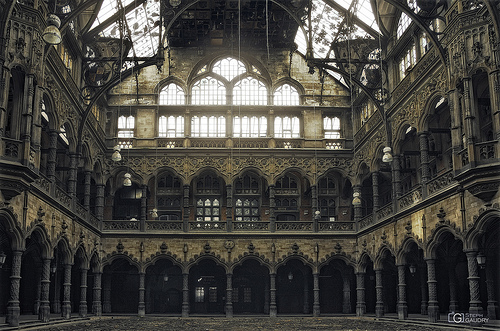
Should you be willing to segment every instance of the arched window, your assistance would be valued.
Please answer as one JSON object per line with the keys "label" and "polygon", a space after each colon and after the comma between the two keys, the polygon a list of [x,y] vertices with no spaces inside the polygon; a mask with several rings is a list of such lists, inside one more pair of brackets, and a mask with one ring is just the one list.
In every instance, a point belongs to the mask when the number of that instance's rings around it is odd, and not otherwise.
{"label": "arched window", "polygon": [[274,105],[290,106],[299,105],[300,103],[298,90],[292,86],[288,84],[283,84],[275,90],[274,95]]}
{"label": "arched window", "polygon": [[184,116],[160,116],[159,121],[159,137],[166,137],[170,138],[175,137],[184,137]]}
{"label": "arched window", "polygon": [[402,12],[398,23],[397,32],[397,38],[399,39],[403,34],[409,26],[411,22],[411,20],[409,16],[406,13]]}
{"label": "arched window", "polygon": [[259,180],[256,174],[248,173],[243,176],[236,179],[234,184],[235,190],[234,189],[235,207],[235,221],[259,221],[260,219],[259,203],[260,195]]}
{"label": "arched window", "polygon": [[193,116],[191,123],[191,137],[225,137],[225,128],[226,120],[224,116],[209,116],[211,117],[203,116]]}
{"label": "arched window", "polygon": [[243,79],[236,83],[233,89],[233,104],[238,105],[267,105],[267,89],[265,85],[260,81],[252,77],[248,77]]}
{"label": "arched window", "polygon": [[216,175],[207,174],[199,177],[196,182],[196,221],[220,221],[221,211],[220,209],[221,205],[221,183]]}
{"label": "arched window", "polygon": [[328,117],[328,116],[323,118],[324,136],[325,139],[337,139],[341,138],[340,131],[340,119],[337,117]]}
{"label": "arched window", "polygon": [[120,116],[118,119],[118,132],[117,136],[120,138],[129,138],[134,137],[135,120],[134,116],[131,115],[127,117],[125,116]]}
{"label": "arched window", "polygon": [[159,95],[159,105],[181,105],[185,104],[185,96],[184,91],[178,84],[171,83],[162,88]]}
{"label": "arched window", "polygon": [[222,82],[212,77],[206,77],[201,79],[193,85],[192,92],[192,105],[222,105],[226,104],[226,88]]}
{"label": "arched window", "polygon": [[236,115],[233,119],[233,137],[241,137],[245,138],[250,137],[267,137],[267,118],[264,116],[259,117],[255,116],[250,117],[246,116],[240,117]]}
{"label": "arched window", "polygon": [[275,118],[274,129],[274,134],[276,138],[300,138],[300,123],[298,117],[287,117],[289,116],[281,117],[279,116]]}
{"label": "arched window", "polygon": [[228,57],[228,58],[223,59],[216,62],[213,67],[213,72],[221,76],[230,81],[240,74],[246,73],[246,68],[243,62],[240,61],[233,58]]}

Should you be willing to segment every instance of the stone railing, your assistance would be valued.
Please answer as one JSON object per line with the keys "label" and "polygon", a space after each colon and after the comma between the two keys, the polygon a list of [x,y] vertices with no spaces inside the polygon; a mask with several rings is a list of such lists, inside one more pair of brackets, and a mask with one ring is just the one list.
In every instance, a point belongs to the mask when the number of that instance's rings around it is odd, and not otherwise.
{"label": "stone railing", "polygon": [[183,222],[181,221],[146,221],[146,230],[151,231],[182,231],[183,229]]}
{"label": "stone railing", "polygon": [[439,191],[448,186],[454,182],[454,177],[453,172],[450,168],[450,170],[431,180],[427,183],[427,188],[428,194],[432,194]]}
{"label": "stone railing", "polygon": [[234,138],[232,139],[233,143],[233,147],[236,148],[248,149],[251,148],[269,148],[269,139],[267,138],[263,138],[259,139],[255,138]]}
{"label": "stone railing", "polygon": [[2,138],[4,145],[4,155],[2,156],[15,160],[20,160],[22,152],[22,143],[21,141],[5,137]]}
{"label": "stone railing", "polygon": [[204,222],[198,221],[196,222],[189,222],[189,230],[192,231],[225,231],[227,228],[227,223],[225,222]]}
{"label": "stone railing", "polygon": [[409,192],[398,199],[399,207],[400,210],[411,206],[414,205],[422,200],[422,188],[423,187],[419,186],[413,189]]}
{"label": "stone railing", "polygon": [[355,223],[353,222],[345,222],[330,221],[326,222],[320,222],[318,223],[319,227],[319,231],[354,231],[355,229]]}
{"label": "stone railing", "polygon": [[381,220],[386,218],[389,216],[393,215],[393,205],[391,201],[390,203],[389,203],[377,210],[377,220]]}
{"label": "stone railing", "polygon": [[72,197],[65,192],[64,190],[57,186],[55,188],[55,198],[64,206],[68,208],[71,208]]}
{"label": "stone railing", "polygon": [[300,222],[294,221],[292,222],[276,222],[276,230],[279,231],[312,231],[313,229],[313,223],[311,222]]}
{"label": "stone railing", "polygon": [[107,221],[103,222],[103,229],[104,231],[108,230],[123,231],[139,231],[140,226],[140,222],[138,221],[122,220],[110,220],[112,221]]}
{"label": "stone railing", "polygon": [[239,222],[233,222],[232,224],[234,232],[235,231],[267,231],[270,229],[269,224],[269,222],[243,222],[237,221]]}
{"label": "stone railing", "polygon": [[476,143],[476,147],[478,148],[479,152],[479,160],[484,160],[495,159],[495,152],[497,141],[487,141],[489,142]]}
{"label": "stone railing", "polygon": [[365,228],[369,226],[374,223],[374,219],[373,214],[370,214],[366,216],[359,221],[359,228],[360,230]]}

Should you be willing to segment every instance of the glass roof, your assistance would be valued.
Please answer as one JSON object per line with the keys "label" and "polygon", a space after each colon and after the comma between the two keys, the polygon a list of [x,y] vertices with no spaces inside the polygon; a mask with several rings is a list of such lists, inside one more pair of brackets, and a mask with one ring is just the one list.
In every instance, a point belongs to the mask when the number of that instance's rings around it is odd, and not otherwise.
{"label": "glass roof", "polygon": [[[120,38],[120,26],[124,35],[133,41],[133,46],[128,55],[130,57],[150,57],[157,53],[158,49],[160,29],[160,0],[103,0],[102,4],[96,19],[90,30],[99,31],[99,36],[110,38]],[[311,27],[314,57],[319,58],[335,58],[331,47],[337,41],[343,41],[357,37],[374,38],[374,33],[380,33],[369,0],[313,0]],[[295,38],[299,53],[306,54],[306,41],[303,31],[299,29]],[[124,18],[120,19],[117,14],[120,9],[126,9]],[[306,19],[304,27],[309,34],[308,20]],[[334,74],[340,81],[341,76]],[[114,18],[114,22],[108,21]]]}

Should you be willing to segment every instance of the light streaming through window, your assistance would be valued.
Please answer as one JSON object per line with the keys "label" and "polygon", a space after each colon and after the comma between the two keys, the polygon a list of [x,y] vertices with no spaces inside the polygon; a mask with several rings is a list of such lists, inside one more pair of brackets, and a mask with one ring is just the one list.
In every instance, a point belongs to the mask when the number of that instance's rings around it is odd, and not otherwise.
{"label": "light streaming through window", "polygon": [[254,138],[259,137],[267,137],[267,118],[264,116],[259,117],[255,116],[250,117],[246,116],[240,117],[236,115],[233,119],[233,137],[239,137],[246,138],[250,137]]}
{"label": "light streaming through window", "polygon": [[192,105],[226,105],[226,89],[223,83],[216,79],[212,77],[206,77],[201,79],[195,83],[192,89]]}
{"label": "light streaming through window", "polygon": [[279,117],[279,116],[275,118],[274,128],[275,138],[300,138],[300,123],[298,117]]}
{"label": "light streaming through window", "polygon": [[179,85],[172,83],[171,83],[167,85],[160,91],[159,98],[159,104],[164,105],[181,105],[185,104],[185,95],[183,90]]}
{"label": "light streaming through window", "polygon": [[236,83],[233,89],[233,104],[238,105],[267,105],[267,88],[263,83],[256,79],[251,77],[248,77],[243,79]]}
{"label": "light streaming through window", "polygon": [[211,117],[203,116],[193,116],[191,123],[191,137],[225,137],[225,128],[226,122],[224,116],[209,116]]}
{"label": "light streaming through window", "polygon": [[130,116],[126,117],[121,115],[118,119],[118,134],[117,134],[119,138],[130,138],[134,136],[135,120],[134,116]]}
{"label": "light streaming through window", "polygon": [[283,85],[277,88],[274,93],[274,105],[278,105],[289,106],[298,105],[300,104],[298,91],[292,86],[288,84],[283,84]]}
{"label": "light streaming through window", "polygon": [[167,117],[165,116],[160,116],[159,121],[159,137],[166,137],[170,138],[177,137],[184,137],[184,116],[176,116],[178,117],[172,116]]}

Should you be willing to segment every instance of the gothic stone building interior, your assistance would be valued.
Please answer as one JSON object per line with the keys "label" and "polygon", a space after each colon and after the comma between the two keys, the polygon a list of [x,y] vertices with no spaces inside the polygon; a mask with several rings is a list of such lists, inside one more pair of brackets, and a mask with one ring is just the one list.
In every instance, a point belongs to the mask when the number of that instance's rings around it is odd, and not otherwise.
{"label": "gothic stone building interior", "polygon": [[408,317],[420,315],[434,323],[452,312],[469,312],[495,319],[499,317],[500,131],[500,2],[492,0],[355,0],[92,0],[0,0],[0,321],[16,327],[25,315],[35,315],[46,323],[54,313],[65,318],[113,313],[194,315],[199,314],[323,315],[338,314]]}

